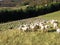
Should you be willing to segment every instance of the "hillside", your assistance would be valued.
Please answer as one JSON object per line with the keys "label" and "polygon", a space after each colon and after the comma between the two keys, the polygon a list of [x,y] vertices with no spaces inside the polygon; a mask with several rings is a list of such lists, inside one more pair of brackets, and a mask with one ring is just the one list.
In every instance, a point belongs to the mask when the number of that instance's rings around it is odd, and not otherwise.
{"label": "hillside", "polygon": [[56,11],[56,12],[51,13],[40,16],[36,17],[34,17],[26,19],[14,21],[5,23],[1,23],[0,26],[0,30],[5,30],[10,28],[11,27],[16,28],[21,24],[32,22],[35,20],[39,20],[37,19],[41,20],[45,19],[46,20],[56,19],[57,20],[60,22],[60,11]]}
{"label": "hillside", "polygon": [[[32,18],[21,20],[9,22],[5,23],[1,23],[0,26],[0,31],[1,29],[0,34],[0,45],[60,45],[60,33],[54,32],[56,31],[50,32],[45,32],[47,33],[43,32],[45,33],[39,31],[33,32],[23,32],[19,30],[17,30],[18,25],[23,24],[21,23],[26,23],[30,21],[32,22],[32,21],[40,19],[38,20],[46,19],[44,20],[57,19],[59,22],[60,25],[60,11],[56,11],[56,12],[51,13],[43,15],[44,16],[40,16]],[[13,29],[9,29],[12,25]],[[4,30],[6,31],[3,31]]]}

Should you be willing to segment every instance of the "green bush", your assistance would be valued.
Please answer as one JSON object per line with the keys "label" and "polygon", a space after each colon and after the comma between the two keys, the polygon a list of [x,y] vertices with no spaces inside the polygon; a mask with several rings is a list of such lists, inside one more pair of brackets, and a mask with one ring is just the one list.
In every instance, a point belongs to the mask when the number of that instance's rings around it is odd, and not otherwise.
{"label": "green bush", "polygon": [[8,9],[4,9],[0,10],[0,22],[12,21],[13,20],[18,20],[26,18],[28,18],[36,16],[41,15],[52,12],[59,10],[60,10],[60,3],[50,3],[52,4],[48,4],[47,6],[40,6],[42,7],[38,6],[39,7],[35,6],[29,6],[25,9],[18,9],[14,10]]}

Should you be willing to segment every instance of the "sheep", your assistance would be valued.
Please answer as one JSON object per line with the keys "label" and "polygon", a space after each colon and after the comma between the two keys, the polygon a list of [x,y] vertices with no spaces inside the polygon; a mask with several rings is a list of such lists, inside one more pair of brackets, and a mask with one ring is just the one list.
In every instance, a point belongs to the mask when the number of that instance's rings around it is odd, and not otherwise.
{"label": "sheep", "polygon": [[56,29],[57,33],[60,33],[60,28],[58,28]]}
{"label": "sheep", "polygon": [[24,26],[26,27],[22,27],[23,32],[24,31],[26,31],[30,28],[28,27]]}
{"label": "sheep", "polygon": [[30,27],[30,29],[35,31],[39,28],[38,24],[31,24]]}
{"label": "sheep", "polygon": [[22,25],[20,25],[18,29],[24,31],[31,30],[36,31],[34,30],[40,29],[44,31],[45,30],[47,30],[51,27],[49,25],[45,25],[50,22],[53,26],[54,29],[57,29],[58,25],[58,24],[57,20],[43,20],[42,22],[36,21],[33,23]]}
{"label": "sheep", "polygon": [[49,31],[47,30],[51,27],[49,25],[45,25],[45,31]]}
{"label": "sheep", "polygon": [[56,28],[58,27],[58,23],[53,23],[53,28],[57,29]]}
{"label": "sheep", "polygon": [[39,27],[39,23],[37,22],[38,23],[34,23],[34,25]]}
{"label": "sheep", "polygon": [[41,30],[44,30],[45,28],[46,27],[42,25],[41,28]]}
{"label": "sheep", "polygon": [[41,23],[40,21],[39,25],[41,30],[45,31],[49,30],[47,29],[51,27],[50,26],[45,24],[46,23]]}
{"label": "sheep", "polygon": [[44,23],[42,22],[40,22],[39,25],[44,25]]}
{"label": "sheep", "polygon": [[44,23],[39,23],[39,26],[42,31],[43,29],[44,31],[45,27]]}
{"label": "sheep", "polygon": [[29,26],[25,25],[20,25],[18,29],[24,31],[25,31],[29,30]]}
{"label": "sheep", "polygon": [[35,25],[35,29],[39,29],[39,23],[38,23],[33,24]]}
{"label": "sheep", "polygon": [[47,29],[51,27],[49,25],[45,25],[45,29]]}
{"label": "sheep", "polygon": [[35,28],[34,24],[31,24],[30,27],[31,30],[34,30]]}
{"label": "sheep", "polygon": [[56,20],[50,20],[50,22],[51,24],[56,23],[58,23],[58,21]]}

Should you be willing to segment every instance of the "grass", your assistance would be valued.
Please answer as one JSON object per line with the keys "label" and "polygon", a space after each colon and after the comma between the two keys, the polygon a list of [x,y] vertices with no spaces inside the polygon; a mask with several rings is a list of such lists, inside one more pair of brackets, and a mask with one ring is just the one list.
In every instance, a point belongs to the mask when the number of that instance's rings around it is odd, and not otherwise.
{"label": "grass", "polygon": [[[44,32],[44,33],[39,31],[33,32],[23,32],[19,30],[16,29],[19,25],[25,23],[23,22],[28,23],[30,22],[28,22],[30,19],[31,22],[35,20],[36,20],[40,19],[38,20],[43,19],[49,20],[52,19],[57,19],[60,23],[60,11],[56,11],[58,12],[48,13],[50,14],[45,14],[45,15],[32,18],[26,19],[15,21],[5,23],[1,23],[0,26],[0,31],[1,29],[0,34],[0,45],[60,45],[60,33],[58,33],[54,31],[52,32],[53,31],[49,32]],[[13,27],[13,29],[8,29],[11,27]],[[60,25],[59,24],[59,26],[60,26]]]}
{"label": "grass", "polygon": [[20,9],[24,9],[22,10],[26,9],[26,6],[21,6],[19,7],[0,7],[0,10],[4,9],[2,10],[7,9],[13,10]]}
{"label": "grass", "polygon": [[0,32],[0,45],[60,45],[60,34],[59,34],[55,32],[42,33],[37,31],[38,32],[22,32],[19,30],[5,30],[7,31]]}

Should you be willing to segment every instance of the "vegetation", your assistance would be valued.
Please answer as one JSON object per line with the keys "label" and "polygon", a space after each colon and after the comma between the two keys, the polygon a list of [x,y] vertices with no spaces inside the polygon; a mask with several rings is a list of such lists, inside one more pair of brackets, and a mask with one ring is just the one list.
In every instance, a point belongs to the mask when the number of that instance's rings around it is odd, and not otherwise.
{"label": "vegetation", "polygon": [[[39,31],[33,32],[23,32],[19,30],[17,30],[18,25],[25,23],[26,23],[30,20],[33,21],[37,19],[37,20],[40,19],[44,19],[48,20],[55,19],[59,21],[59,27],[60,25],[60,11],[56,11],[58,12],[55,12],[47,14],[33,18],[29,19],[26,19],[18,21],[9,22],[1,24],[0,25],[0,45],[60,45],[60,32],[58,35],[58,33],[54,31],[52,32],[53,31],[47,32],[43,32]],[[13,29],[9,29],[12,25]],[[50,28],[49,30],[51,30]]]}
{"label": "vegetation", "polygon": [[50,3],[52,4],[48,4],[47,6],[28,6],[24,9],[21,8],[19,9],[14,10],[10,9],[4,9],[0,10],[0,22],[12,21],[13,20],[18,20],[26,18],[34,17],[40,15],[41,15],[52,12],[59,10],[60,10],[60,3]]}
{"label": "vegetation", "polygon": [[39,20],[44,19],[49,20],[54,19],[59,21],[60,23],[60,11],[56,11],[58,12],[55,12],[43,15],[37,17],[31,18],[20,20],[14,21],[3,23],[0,24],[0,30],[7,30],[11,27],[13,27],[13,29],[17,28],[20,24],[23,24],[31,22],[29,21],[33,22],[35,20]]}
{"label": "vegetation", "polygon": [[[31,21],[32,22],[36,20],[43,20],[41,19],[48,20],[54,19],[58,20],[59,24],[58,26],[60,27],[60,7],[60,3],[52,3],[50,4],[46,5],[48,6],[43,5],[45,6],[35,6],[37,5],[31,6],[26,6],[28,7],[24,6],[21,8],[22,7],[18,7],[20,8],[15,10],[14,7],[12,10],[11,8],[5,9],[7,8],[3,9],[5,8],[0,9],[0,23],[1,21],[0,26],[0,45],[60,45],[60,33],[58,33],[55,31],[53,30],[55,29],[49,29],[48,32],[34,31],[36,32],[31,31],[33,32],[24,32],[20,30],[16,29],[22,24],[29,23]],[[2,22],[7,22],[5,21],[11,21],[11,22],[4,23]],[[28,3],[24,3],[23,5],[27,5],[29,2]],[[30,18],[31,16],[32,17],[33,17],[35,18]],[[24,19],[24,18],[28,18],[29,19]],[[18,20],[16,21],[12,21],[13,20]],[[33,16],[39,16],[37,17],[36,17]],[[35,1],[34,4],[36,4]],[[44,3],[43,0],[42,2]],[[49,13],[52,12],[54,13]],[[24,20],[19,20],[22,19]],[[58,9],[59,11],[57,11]],[[57,12],[54,12],[55,11]],[[47,14],[48,13],[50,14]]]}

